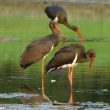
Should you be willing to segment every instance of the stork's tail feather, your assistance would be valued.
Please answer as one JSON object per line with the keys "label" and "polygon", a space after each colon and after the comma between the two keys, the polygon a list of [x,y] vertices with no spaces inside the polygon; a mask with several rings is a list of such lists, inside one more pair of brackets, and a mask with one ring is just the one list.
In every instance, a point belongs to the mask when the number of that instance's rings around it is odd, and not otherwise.
{"label": "stork's tail feather", "polygon": [[20,62],[20,67],[24,69],[25,69],[31,65],[32,64],[21,64]]}
{"label": "stork's tail feather", "polygon": [[46,69],[46,73],[52,72],[53,71],[57,69],[53,67],[51,63],[51,60],[46,66],[45,71]]}
{"label": "stork's tail feather", "polygon": [[45,69],[46,73],[49,73],[50,72],[50,68],[49,65],[46,65]]}

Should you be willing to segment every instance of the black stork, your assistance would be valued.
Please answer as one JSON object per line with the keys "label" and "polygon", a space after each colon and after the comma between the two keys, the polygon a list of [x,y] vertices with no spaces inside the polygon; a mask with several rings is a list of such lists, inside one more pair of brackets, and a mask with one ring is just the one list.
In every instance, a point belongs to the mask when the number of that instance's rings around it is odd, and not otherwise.
{"label": "black stork", "polygon": [[72,30],[76,32],[76,33],[79,37],[81,42],[83,41],[83,38],[80,32],[78,27],[74,25],[72,25],[68,23],[67,14],[65,10],[61,7],[56,5],[55,6],[53,5],[54,6],[49,6],[45,8],[45,12],[48,17],[49,18],[54,21],[54,22],[63,24]]}
{"label": "black stork", "polygon": [[91,66],[94,61],[96,55],[96,51],[93,49],[91,49],[86,52],[84,46],[83,46],[79,44],[72,44],[67,46],[66,46],[62,48],[57,52],[56,52],[54,56],[49,62],[46,66],[46,69],[47,73],[58,69],[64,68],[68,68],[68,77],[70,84],[70,94],[69,103],[72,104],[73,104],[72,93],[72,75],[73,67],[78,63],[82,63],[90,61],[90,69],[91,67]]}
{"label": "black stork", "polygon": [[25,69],[26,68],[32,64],[39,61],[41,58],[42,60],[42,95],[45,96],[44,91],[44,60],[45,58],[53,48],[54,47],[56,47],[58,45],[59,41],[59,33],[60,33],[58,29],[56,27],[56,23],[52,21],[51,21],[49,25],[50,29],[52,30],[52,34],[48,35],[44,37],[34,41],[28,45],[24,51],[21,56],[20,63],[21,68]]}

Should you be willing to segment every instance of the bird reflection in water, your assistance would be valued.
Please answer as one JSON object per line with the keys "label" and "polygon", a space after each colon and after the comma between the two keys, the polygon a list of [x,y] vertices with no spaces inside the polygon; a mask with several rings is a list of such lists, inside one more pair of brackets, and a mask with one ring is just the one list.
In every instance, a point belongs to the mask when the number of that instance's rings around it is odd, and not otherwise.
{"label": "bird reflection in water", "polygon": [[[22,85],[21,86],[19,90],[20,93],[27,94],[25,96],[21,96],[20,99],[23,104],[30,105],[32,107],[37,107],[44,104],[48,104],[49,107],[54,108],[58,108],[58,110],[66,110],[66,108],[70,108],[68,107],[73,108],[73,106],[69,107],[71,106],[67,103],[62,103],[55,100],[54,101],[50,100],[47,96],[43,97],[41,94],[37,94],[36,91],[35,92],[32,88],[25,84],[24,84]],[[71,110],[73,110],[72,108]]]}
{"label": "bird reflection in water", "polygon": [[19,92],[21,93],[28,94],[25,96],[20,97],[20,101],[21,100],[23,104],[27,104],[31,106],[31,107],[35,107],[40,105],[44,103],[48,103],[52,104],[51,100],[46,96],[44,98],[42,95],[38,94],[36,94],[36,92],[27,85],[25,84],[23,84],[20,88]]}

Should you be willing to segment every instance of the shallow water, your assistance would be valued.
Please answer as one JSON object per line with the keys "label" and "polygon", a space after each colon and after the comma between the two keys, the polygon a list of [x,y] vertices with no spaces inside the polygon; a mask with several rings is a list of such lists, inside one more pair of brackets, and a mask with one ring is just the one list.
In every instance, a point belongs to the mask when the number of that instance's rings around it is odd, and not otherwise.
{"label": "shallow water", "polygon": [[[97,55],[93,66],[91,72],[89,69],[89,63],[82,64],[78,64],[74,69],[73,74],[73,95],[74,105],[69,105],[68,103],[70,92],[69,84],[67,76],[67,69],[56,71],[50,74],[45,74],[45,93],[49,100],[46,101],[42,100],[41,94],[41,61],[25,70],[20,69],[19,64],[19,57],[18,59],[10,57],[9,58],[5,58],[4,56],[0,58],[0,110],[47,110],[78,110],[110,110],[110,59],[108,56],[109,50],[110,49],[105,47],[110,46],[110,44],[107,42],[87,40],[84,45],[88,49],[92,47],[96,49],[97,53]],[[30,88],[27,88],[24,92],[22,86],[25,85]],[[51,104],[56,101],[60,103],[56,105]],[[48,62],[48,58],[47,57],[46,62],[47,63]],[[40,99],[37,96],[41,97]],[[12,50],[10,51],[14,51],[16,50]]]}

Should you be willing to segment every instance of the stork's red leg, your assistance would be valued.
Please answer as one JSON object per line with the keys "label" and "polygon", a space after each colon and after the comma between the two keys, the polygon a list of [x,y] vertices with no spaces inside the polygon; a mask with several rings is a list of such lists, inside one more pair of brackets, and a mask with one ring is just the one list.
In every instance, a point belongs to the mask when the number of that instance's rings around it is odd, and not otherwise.
{"label": "stork's red leg", "polygon": [[42,96],[45,97],[44,90],[44,56],[42,59]]}
{"label": "stork's red leg", "polygon": [[68,77],[70,83],[71,78],[70,71],[70,67],[68,67]]}
{"label": "stork's red leg", "polygon": [[69,67],[68,77],[70,82],[70,93],[69,104],[73,104],[72,93],[72,74],[73,68],[71,68]]}

